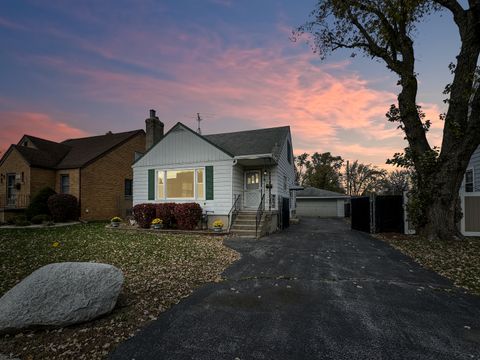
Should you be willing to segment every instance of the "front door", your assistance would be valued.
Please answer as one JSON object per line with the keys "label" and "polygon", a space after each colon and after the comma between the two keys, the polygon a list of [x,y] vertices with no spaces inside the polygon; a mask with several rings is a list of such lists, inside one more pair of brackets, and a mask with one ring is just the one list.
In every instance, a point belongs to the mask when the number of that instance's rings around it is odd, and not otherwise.
{"label": "front door", "polygon": [[244,207],[248,208],[252,208],[256,209],[259,205],[261,200],[261,174],[260,170],[254,170],[250,171],[245,171],[245,190],[244,203]]}
{"label": "front door", "polygon": [[16,177],[15,174],[7,174],[7,206],[15,206],[16,202],[16,196],[15,181]]}

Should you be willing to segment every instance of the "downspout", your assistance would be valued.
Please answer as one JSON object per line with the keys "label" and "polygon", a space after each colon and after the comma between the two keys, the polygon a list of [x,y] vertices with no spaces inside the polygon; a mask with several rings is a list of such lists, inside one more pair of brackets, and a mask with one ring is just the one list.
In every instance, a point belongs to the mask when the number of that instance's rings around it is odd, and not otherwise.
{"label": "downspout", "polygon": [[[232,174],[231,179],[231,196],[232,202],[231,207],[233,207],[235,199],[234,192],[234,168],[238,161],[237,159],[233,159],[232,163],[231,174]],[[233,224],[232,225],[231,216],[231,212],[230,210],[228,221],[228,232],[229,232]]]}

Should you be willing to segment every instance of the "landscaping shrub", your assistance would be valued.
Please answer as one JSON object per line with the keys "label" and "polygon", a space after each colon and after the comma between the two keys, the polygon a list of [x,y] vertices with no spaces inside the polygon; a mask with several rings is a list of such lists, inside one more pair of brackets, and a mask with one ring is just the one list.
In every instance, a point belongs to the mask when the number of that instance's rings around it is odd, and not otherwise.
{"label": "landscaping shrub", "polygon": [[183,203],[181,204],[175,204],[174,212],[176,221],[179,229],[192,230],[196,228],[202,216],[202,209],[199,204],[195,203]]}
{"label": "landscaping shrub", "polygon": [[70,220],[77,220],[79,217],[79,208],[77,199],[75,196],[68,194],[56,194],[49,197],[48,202],[48,206],[51,214],[55,222],[64,222]]}
{"label": "landscaping shrub", "polygon": [[32,217],[30,221],[31,221],[32,224],[42,224],[42,223],[51,221],[51,216],[46,214],[39,214],[41,215],[36,215]]}
{"label": "landscaping shrub", "polygon": [[156,217],[162,219],[164,228],[174,228],[176,225],[175,212],[175,208],[176,204],[174,203],[163,203],[159,204],[156,204]]}
{"label": "landscaping shrub", "polygon": [[25,213],[26,217],[30,220],[37,215],[42,215],[44,214],[51,215],[48,205],[48,201],[49,197],[56,194],[56,193],[53,189],[49,187],[45,187],[38,191],[31,201]]}
{"label": "landscaping shrub", "polygon": [[135,219],[138,225],[142,228],[149,228],[152,221],[156,216],[156,204],[145,203],[143,204],[139,204],[134,206],[132,211]]}
{"label": "landscaping shrub", "polygon": [[14,218],[14,222],[15,226],[26,226],[30,225],[30,223],[27,219],[25,215],[19,215]]}

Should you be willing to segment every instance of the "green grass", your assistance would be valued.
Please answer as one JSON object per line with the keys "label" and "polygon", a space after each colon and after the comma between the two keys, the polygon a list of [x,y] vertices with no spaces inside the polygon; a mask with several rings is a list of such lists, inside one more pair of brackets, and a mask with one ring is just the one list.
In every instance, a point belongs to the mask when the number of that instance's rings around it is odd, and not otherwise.
{"label": "green grass", "polygon": [[[0,348],[23,357],[34,356],[35,359],[78,358],[84,354],[89,359],[103,358],[117,343],[129,337],[140,327],[189,294],[197,287],[205,282],[219,281],[221,272],[233,261],[238,258],[238,254],[223,245],[222,238],[196,235],[174,234],[157,234],[149,232],[116,230],[106,229],[104,223],[93,223],[54,228],[22,229],[0,229],[0,296],[30,273],[44,265],[56,262],[75,261],[100,262],[114,265],[121,269],[126,277],[119,305],[110,315],[88,324],[80,325],[64,329],[61,333],[42,331],[33,332],[30,337],[8,337],[0,338]],[[56,347],[61,350],[52,352]]]}
{"label": "green grass", "polygon": [[418,236],[411,236],[395,234],[378,234],[378,237],[388,242],[394,247],[412,258],[424,267],[431,269],[453,281],[455,285],[466,289],[475,294],[480,295],[480,238],[467,238],[463,241],[453,241],[449,242],[441,241],[430,241]]}

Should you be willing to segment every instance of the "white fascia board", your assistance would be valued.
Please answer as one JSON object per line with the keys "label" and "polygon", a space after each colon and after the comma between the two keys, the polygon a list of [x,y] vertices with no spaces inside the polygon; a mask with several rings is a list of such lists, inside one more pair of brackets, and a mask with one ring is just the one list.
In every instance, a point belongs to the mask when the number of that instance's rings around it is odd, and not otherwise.
{"label": "white fascia board", "polygon": [[246,159],[252,159],[269,158],[273,158],[272,152],[267,154],[259,154],[245,155],[235,156],[234,159],[239,159],[237,160]]}

